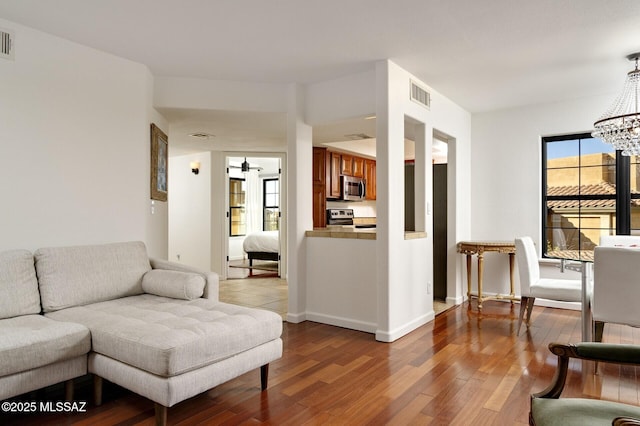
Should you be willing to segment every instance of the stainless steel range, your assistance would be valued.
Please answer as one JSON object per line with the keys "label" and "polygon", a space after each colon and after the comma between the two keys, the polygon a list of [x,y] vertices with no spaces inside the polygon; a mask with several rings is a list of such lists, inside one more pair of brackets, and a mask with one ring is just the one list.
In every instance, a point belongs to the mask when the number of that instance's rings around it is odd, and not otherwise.
{"label": "stainless steel range", "polygon": [[353,225],[353,218],[354,216],[353,209],[326,209],[327,225],[330,226],[340,225],[347,226]]}

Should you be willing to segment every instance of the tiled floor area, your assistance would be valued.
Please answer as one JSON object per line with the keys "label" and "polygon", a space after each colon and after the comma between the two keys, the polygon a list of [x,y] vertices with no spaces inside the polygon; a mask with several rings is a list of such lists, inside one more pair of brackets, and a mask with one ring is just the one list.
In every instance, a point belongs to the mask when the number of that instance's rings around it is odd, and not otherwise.
{"label": "tiled floor area", "polygon": [[[248,278],[244,279],[233,279],[220,282],[220,301],[244,306],[261,308],[273,311],[281,315],[284,321],[286,318],[288,303],[288,290],[286,280],[278,278]],[[434,310],[436,315],[447,310],[454,305],[448,304],[441,301],[434,301]]]}
{"label": "tiled floor area", "polygon": [[288,304],[288,289],[286,280],[278,278],[247,278],[245,279],[233,279],[224,281],[220,281],[220,288],[219,295],[220,301],[244,306],[260,308],[273,311],[281,315],[283,319],[286,319]]}

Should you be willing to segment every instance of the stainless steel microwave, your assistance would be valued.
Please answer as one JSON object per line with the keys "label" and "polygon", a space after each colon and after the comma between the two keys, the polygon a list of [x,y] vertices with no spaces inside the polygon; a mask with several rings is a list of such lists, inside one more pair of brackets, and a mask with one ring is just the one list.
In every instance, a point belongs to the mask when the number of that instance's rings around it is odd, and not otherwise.
{"label": "stainless steel microwave", "polygon": [[340,199],[346,201],[361,201],[365,199],[366,191],[364,180],[360,178],[349,176],[341,176],[341,195]]}

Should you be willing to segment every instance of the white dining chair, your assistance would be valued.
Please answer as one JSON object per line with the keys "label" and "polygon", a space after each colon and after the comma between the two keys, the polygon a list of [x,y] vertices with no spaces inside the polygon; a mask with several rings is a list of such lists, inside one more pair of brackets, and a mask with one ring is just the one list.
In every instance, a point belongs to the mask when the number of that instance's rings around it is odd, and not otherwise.
{"label": "white dining chair", "polygon": [[619,247],[635,247],[640,248],[640,236],[632,235],[606,235],[600,237],[600,246]]}
{"label": "white dining chair", "polygon": [[520,279],[521,297],[517,334],[518,336],[526,312],[526,324],[529,328],[532,309],[536,298],[560,301],[575,302],[581,302],[581,280],[573,279],[541,278],[540,275],[539,261],[533,241],[530,237],[526,236],[515,239],[516,253],[516,258],[518,266]]}
{"label": "white dining chair", "polygon": [[604,323],[616,323],[640,328],[640,311],[637,306],[640,299],[640,288],[637,269],[640,264],[640,247],[617,247],[599,246],[594,248],[594,277],[592,303],[592,315],[594,323],[593,341],[602,342]]}

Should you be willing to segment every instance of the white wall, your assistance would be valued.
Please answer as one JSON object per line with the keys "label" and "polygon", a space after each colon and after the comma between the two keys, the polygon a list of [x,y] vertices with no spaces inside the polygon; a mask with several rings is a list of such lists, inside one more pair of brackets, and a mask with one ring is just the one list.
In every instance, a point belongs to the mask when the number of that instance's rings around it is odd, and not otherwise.
{"label": "white wall", "polygon": [[[169,259],[168,244],[169,239],[168,230],[169,208],[169,203],[150,199],[147,200],[146,217],[147,221],[146,226],[146,243],[149,255],[153,257],[164,259]],[[154,123],[168,135],[167,129],[169,128],[168,124],[164,117],[157,112],[153,107],[153,90],[154,84],[152,75],[147,71],[149,75],[147,83],[147,123]],[[168,172],[168,184],[171,184],[171,171]],[[151,135],[150,125],[149,127],[147,140],[149,140]],[[150,159],[150,148],[147,154]],[[172,142],[169,138],[169,144]]]}
{"label": "white wall", "polygon": [[375,333],[378,325],[377,300],[376,241],[364,239],[334,238],[314,238],[306,238],[307,252],[307,290],[306,319],[371,333]]}
{"label": "white wall", "polygon": [[[196,267],[206,271],[211,271],[211,242],[209,237],[211,233],[211,175],[212,171],[211,162],[211,155],[208,151],[202,153],[179,156],[169,158],[170,175],[169,184],[169,260]],[[190,165],[193,161],[200,162],[200,170],[198,176],[192,173]]]}
{"label": "white wall", "polygon": [[172,108],[203,109],[241,111],[285,112],[287,106],[286,85],[278,84],[213,80],[189,78],[163,77],[155,77],[154,104],[157,108],[163,107]]}
{"label": "white wall", "polygon": [[3,199],[0,214],[0,249],[25,248],[34,250],[39,247],[110,242],[124,240],[144,240],[151,255],[160,256],[166,253],[165,215],[151,216],[149,193],[149,120],[154,119],[161,127],[165,124],[149,104],[152,77],[145,66],[107,54],[0,19],[0,27],[15,30],[15,61],[0,60],[0,193]]}
{"label": "white wall", "polygon": [[[604,96],[585,98],[559,103],[544,104],[474,115],[472,121],[473,143],[471,153],[473,160],[471,167],[471,200],[470,207],[472,212],[471,233],[472,239],[512,240],[518,236],[528,235],[532,237],[540,254],[542,218],[541,191],[541,136],[588,132],[592,129],[593,123],[610,104],[615,94]],[[486,293],[504,293],[508,288],[507,261],[504,255],[486,255],[484,278]]]}

